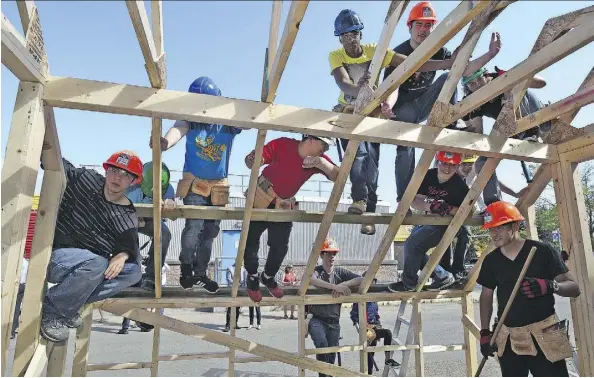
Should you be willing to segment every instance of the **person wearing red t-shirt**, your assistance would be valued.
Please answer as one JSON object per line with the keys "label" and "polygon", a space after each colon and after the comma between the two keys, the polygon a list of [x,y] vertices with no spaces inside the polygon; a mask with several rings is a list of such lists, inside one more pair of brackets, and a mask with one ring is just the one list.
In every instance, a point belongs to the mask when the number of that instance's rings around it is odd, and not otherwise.
{"label": "person wearing red t-shirt", "polygon": [[[295,274],[293,271],[292,265],[287,265],[285,268],[285,273],[282,282],[283,286],[296,286],[298,282]],[[284,319],[288,319],[287,311],[290,310],[290,319],[295,319],[294,315],[295,305],[284,305],[283,307],[284,315]]]}
{"label": "person wearing red t-shirt", "polygon": [[[294,197],[304,183],[312,176],[317,173],[324,174],[330,181],[336,181],[339,169],[325,153],[334,142],[331,138],[304,135],[301,141],[284,137],[273,140],[264,146],[262,157],[262,165],[266,165],[258,181],[254,203],[254,207],[273,209],[277,208],[296,209],[296,202]],[[265,285],[273,296],[279,298],[283,297],[283,291],[275,281],[275,277],[288,251],[288,245],[293,222],[275,222],[251,221],[247,238],[244,260],[244,265],[248,273],[247,280],[248,295],[255,302],[261,302],[262,296],[259,287],[259,280]],[[270,248],[264,270],[259,276],[258,272],[258,254],[260,238],[263,232],[268,229],[268,244]],[[251,169],[255,158],[255,150],[245,157],[246,166]]]}

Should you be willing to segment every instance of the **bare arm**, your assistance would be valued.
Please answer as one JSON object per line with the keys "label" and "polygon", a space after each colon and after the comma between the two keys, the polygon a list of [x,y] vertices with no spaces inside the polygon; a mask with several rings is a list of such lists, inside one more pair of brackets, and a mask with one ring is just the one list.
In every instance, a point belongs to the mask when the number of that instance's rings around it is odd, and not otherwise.
{"label": "bare arm", "polygon": [[569,297],[573,298],[578,297],[581,293],[579,286],[569,271],[568,273],[561,274],[555,277],[555,281],[559,284],[559,290],[554,294],[564,297]]}
{"label": "bare arm", "polygon": [[315,278],[315,273],[311,278],[311,285],[312,285],[316,287],[334,290],[336,289],[337,285],[327,282],[316,277]]}
{"label": "bare arm", "polygon": [[321,165],[320,169],[323,170],[326,175],[330,180],[334,182],[337,179],[339,171],[339,167],[331,163],[322,157],[320,160],[321,161]]}
{"label": "bare arm", "polygon": [[343,67],[337,67],[332,73],[334,77],[336,83],[342,92],[350,96],[357,97],[360,88],[356,85],[352,83],[345,68]]}
{"label": "bare arm", "polygon": [[391,93],[385,101],[385,102],[390,109],[392,109],[396,103],[398,98],[398,88]]}
{"label": "bare arm", "polygon": [[352,279],[341,283],[340,285],[351,287],[355,287],[360,285],[363,281],[363,277],[357,277]]}
{"label": "bare arm", "polygon": [[480,315],[481,329],[490,329],[490,323],[493,311],[493,306],[494,290],[484,287],[483,286],[481,292],[479,301],[480,309]]}
{"label": "bare arm", "polygon": [[166,139],[167,143],[166,149],[164,148],[162,143],[162,150],[165,151],[171,148],[177,144],[181,138],[185,136],[189,130],[189,123],[185,121],[181,121],[177,120],[171,129],[169,129],[164,138]]}
{"label": "bare arm", "polygon": [[483,121],[482,117],[476,117],[466,121],[464,121],[468,129],[466,130],[465,131],[483,134]]}
{"label": "bare arm", "polygon": [[516,198],[519,198],[518,193],[517,193],[502,182],[500,181],[499,183],[501,191],[504,193]]}
{"label": "bare arm", "polygon": [[542,88],[546,86],[546,82],[544,78],[538,76],[534,76],[530,83],[529,87],[531,88],[538,89]]}
{"label": "bare arm", "polygon": [[[423,64],[416,72],[428,72],[432,71],[445,70],[451,68],[453,61],[451,60],[429,60]],[[400,54],[399,53],[395,53],[390,62],[390,66],[396,67],[402,63],[408,56]]]}
{"label": "bare arm", "polygon": [[477,71],[484,66],[498,54],[501,48],[501,39],[499,33],[492,33],[490,42],[489,47],[489,51],[478,58],[468,63],[463,74],[465,76],[469,75]]}

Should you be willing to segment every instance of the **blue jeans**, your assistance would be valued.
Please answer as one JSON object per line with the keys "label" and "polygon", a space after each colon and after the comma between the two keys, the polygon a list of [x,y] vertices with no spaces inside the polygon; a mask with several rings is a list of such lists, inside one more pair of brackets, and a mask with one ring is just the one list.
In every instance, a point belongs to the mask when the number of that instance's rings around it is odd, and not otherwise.
{"label": "blue jeans", "polygon": [[459,231],[457,235],[457,239],[455,247],[453,253],[453,262],[451,262],[452,256],[452,251],[451,247],[448,247],[441,260],[440,265],[446,270],[454,274],[464,271],[464,261],[467,249],[470,243],[470,232],[468,226],[462,226]]}
{"label": "blue jeans", "polygon": [[84,249],[72,248],[62,248],[53,250],[47,272],[47,281],[56,285],[47,290],[44,301],[44,312],[70,319],[75,316],[84,304],[96,302],[113,296],[123,290],[137,283],[141,278],[141,268],[138,260],[125,263],[123,269],[115,279],[105,280],[104,273],[109,263],[107,259]]}
{"label": "blue jeans", "polygon": [[[367,212],[376,212],[378,179],[379,175],[379,164],[380,144],[371,142],[363,141],[359,145],[350,173],[350,180],[352,185],[351,190],[351,195],[353,202],[364,200],[367,204]],[[341,139],[342,148],[346,150],[348,139]]]}
{"label": "blue jeans", "polygon": [[[161,267],[163,267],[165,263],[168,250],[171,240],[171,233],[169,229],[163,220],[161,223]],[[153,240],[151,240],[148,254],[148,258],[146,262],[145,276],[150,279],[154,281],[155,279],[154,256],[154,247]],[[154,237],[154,224],[152,219],[145,218],[145,226],[140,228],[138,232],[146,235],[150,237]]]}
{"label": "blue jeans", "polygon": [[[333,324],[329,324],[314,316],[309,322],[308,331],[316,348],[334,347],[339,345],[340,331],[340,323]],[[336,353],[327,353],[325,354],[316,354],[316,360],[332,364],[335,362]],[[325,374],[319,373],[319,376],[326,376]]]}
{"label": "blue jeans", "polygon": [[[438,245],[442,238],[448,226],[443,225],[424,225],[422,226],[415,226],[404,245],[403,257],[404,263],[402,280],[406,287],[411,288],[417,287],[418,279],[418,271],[423,269],[429,258],[426,253],[429,249]],[[448,277],[449,273],[443,269],[439,264],[430,276],[435,280],[440,281]]]}
{"label": "blue jeans", "polygon": [[[444,73],[435,80],[426,90],[422,95],[411,101],[404,103],[398,101],[393,108],[394,116],[392,120],[419,124],[426,121],[434,104],[436,101],[447,78],[448,74]],[[415,148],[406,146],[397,146],[397,152],[395,162],[395,169],[397,196],[397,202],[400,202],[415,170]],[[450,101],[451,105],[457,103],[457,91],[455,91]]]}
{"label": "blue jeans", "polygon": [[[201,276],[205,275],[210,261],[213,242],[220,230],[220,220],[186,219],[185,227],[182,232],[181,241],[181,250],[179,258],[181,264],[188,265],[193,265],[193,271],[196,276]],[[189,192],[183,200],[184,205],[205,206],[213,206],[210,198],[205,197]]]}

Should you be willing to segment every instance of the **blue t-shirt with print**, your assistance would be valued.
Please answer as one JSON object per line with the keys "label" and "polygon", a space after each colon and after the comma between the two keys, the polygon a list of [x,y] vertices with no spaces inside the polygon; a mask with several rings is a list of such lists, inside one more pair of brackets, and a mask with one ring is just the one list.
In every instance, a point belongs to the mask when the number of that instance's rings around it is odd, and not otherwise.
{"label": "blue t-shirt with print", "polygon": [[[136,185],[130,186],[125,195],[132,203],[137,204],[152,204],[153,202],[152,197],[148,197],[143,193],[139,184],[134,184]],[[175,192],[173,187],[170,183],[167,190],[162,192],[163,199],[175,199]]]}
{"label": "blue t-shirt with print", "polygon": [[221,179],[227,177],[231,150],[234,137],[242,131],[241,129],[229,126],[209,124],[193,122],[188,122],[190,128],[186,136],[186,152],[185,157],[184,172],[188,172],[199,178],[210,180]]}

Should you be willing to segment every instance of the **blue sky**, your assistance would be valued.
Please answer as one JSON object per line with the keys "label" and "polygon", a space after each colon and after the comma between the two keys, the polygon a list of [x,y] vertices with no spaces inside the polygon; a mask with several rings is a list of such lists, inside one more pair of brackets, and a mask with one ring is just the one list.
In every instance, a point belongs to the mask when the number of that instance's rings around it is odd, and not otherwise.
{"label": "blue sky", "polygon": [[[268,42],[271,2],[265,1],[239,2],[181,2],[165,1],[163,5],[164,29],[164,46],[167,56],[168,89],[185,91],[195,78],[205,75],[213,78],[227,97],[256,100],[260,98],[264,52]],[[38,1],[51,73],[55,75],[150,86],[138,42],[124,2]],[[337,37],[333,37],[333,21],[341,9],[351,8],[360,13],[364,23],[363,42],[378,42],[389,2],[335,2],[312,1],[308,8],[279,87],[275,103],[330,110],[335,103],[339,92],[329,72],[328,53],[339,46]],[[136,150],[144,161],[151,160],[151,151],[148,147],[151,123],[148,118],[56,109],[56,119],[63,155],[75,164],[101,164],[112,152],[122,149]],[[481,38],[474,53],[475,58],[487,51],[490,33],[497,30],[501,35],[503,47],[501,52],[488,66],[509,69],[527,57],[545,22],[550,18],[588,6],[590,2],[568,1],[523,1],[514,3],[495,20]],[[590,44],[540,73],[549,84],[536,93],[543,102],[554,102],[574,93],[591,68],[594,44]],[[2,66],[2,160],[4,156],[18,82],[9,70]],[[394,162],[395,146],[383,145],[381,151],[379,197],[395,206]],[[248,130],[239,135],[233,147],[230,172],[236,174],[249,173],[242,160],[255,144],[256,130]],[[498,173],[502,181],[518,191],[525,185],[519,162],[510,161],[499,164]],[[171,169],[182,169],[185,143],[181,143],[164,154],[164,160]],[[2,12],[22,32],[15,1],[1,1]],[[574,126],[581,127],[593,122],[594,107],[590,106],[581,110],[574,122]],[[409,38],[405,20],[401,20],[392,38],[391,48]],[[459,3],[452,1],[435,1],[434,6],[440,20]],[[452,50],[459,45],[466,28],[445,46]],[[287,0],[283,6],[280,36],[289,7]],[[269,132],[267,140],[292,134]],[[164,120],[164,134],[174,121]],[[337,160],[336,150],[332,150],[330,156]],[[487,133],[493,123],[487,120]],[[417,149],[417,160],[422,153]]]}

